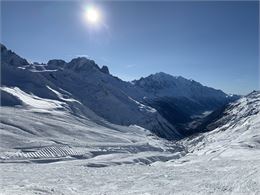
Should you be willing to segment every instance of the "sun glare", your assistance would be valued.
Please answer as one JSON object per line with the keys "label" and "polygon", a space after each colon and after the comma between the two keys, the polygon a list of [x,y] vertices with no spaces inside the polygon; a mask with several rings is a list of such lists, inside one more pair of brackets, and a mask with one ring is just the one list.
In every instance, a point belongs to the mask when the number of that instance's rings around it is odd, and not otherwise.
{"label": "sun glare", "polygon": [[98,9],[94,7],[91,6],[87,8],[85,12],[85,17],[88,22],[93,24],[97,24],[99,22],[100,18],[100,13]]}

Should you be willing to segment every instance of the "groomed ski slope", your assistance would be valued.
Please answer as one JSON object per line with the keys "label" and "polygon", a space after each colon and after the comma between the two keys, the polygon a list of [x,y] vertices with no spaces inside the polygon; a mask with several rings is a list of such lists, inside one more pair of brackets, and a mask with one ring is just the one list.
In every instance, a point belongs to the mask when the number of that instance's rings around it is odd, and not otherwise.
{"label": "groomed ski slope", "polygon": [[[0,162],[5,163],[21,162],[22,163],[42,163],[83,159],[87,160],[90,166],[108,166],[116,164],[130,164],[138,162],[142,164],[149,164],[158,160],[166,161],[184,155],[183,148],[176,143],[170,142],[160,138],[152,134],[147,130],[136,125],[122,126],[112,124],[99,117],[85,107],[84,115],[80,115],[80,112],[73,112],[65,102],[38,97],[24,92],[18,88],[12,88],[2,87],[1,89],[20,99],[22,105],[11,107],[1,107],[1,123]],[[100,161],[92,160],[93,158],[100,159]],[[111,161],[106,159],[111,157]]]}
{"label": "groomed ski slope", "polygon": [[1,182],[3,186],[1,190],[2,194],[14,194],[18,195],[29,194],[106,194],[166,194],[259,194],[260,190],[259,161],[259,154],[250,158],[240,157],[239,160],[228,157],[211,161],[208,157],[194,158],[189,158],[178,162],[160,163],[152,164],[152,166],[134,164],[94,168],[88,167],[84,161],[76,161],[62,162],[47,164],[1,164],[2,175]]}

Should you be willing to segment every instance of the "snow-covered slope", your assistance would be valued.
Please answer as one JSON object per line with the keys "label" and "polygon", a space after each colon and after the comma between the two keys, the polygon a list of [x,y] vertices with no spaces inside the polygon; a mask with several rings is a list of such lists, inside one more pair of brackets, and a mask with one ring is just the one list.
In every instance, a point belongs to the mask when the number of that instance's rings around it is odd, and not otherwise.
{"label": "snow-covered slope", "polygon": [[[145,194],[260,194],[260,188],[260,131],[260,92],[253,92],[228,106],[220,116],[207,127],[215,127],[213,131],[190,137],[176,143],[168,142],[150,135],[147,131],[137,126],[125,127],[114,125],[104,121],[98,124],[87,118],[76,117],[65,110],[61,110],[51,107],[54,112],[44,113],[39,110],[35,111],[36,104],[21,108],[5,108],[1,118],[3,122],[2,134],[7,142],[1,143],[2,150],[1,155],[2,161],[31,162],[36,163],[0,163],[1,177],[1,193],[6,194]],[[14,95],[18,93],[17,89],[10,92]],[[55,163],[41,163],[54,161],[63,160]],[[7,144],[9,139],[16,139],[9,142],[14,145]],[[15,148],[15,142],[19,144]]]}
{"label": "snow-covered slope", "polygon": [[[1,62],[2,78],[2,86],[12,88],[18,87],[21,90],[29,94],[31,93],[41,98],[49,98],[47,99],[66,101],[62,96],[69,98],[77,101],[67,103],[68,107],[74,112],[84,114],[85,107],[90,109],[103,118],[113,123],[121,125],[138,125],[148,129],[160,136],[170,139],[175,139],[180,136],[173,125],[166,120],[154,109],[138,101],[144,93],[138,88],[111,75],[106,67],[99,68],[94,61],[84,58],[77,58],[68,63],[61,60],[52,60],[45,64],[29,64],[29,62],[18,64],[24,60],[3,46],[1,48],[3,57]],[[15,99],[9,95],[5,91],[1,101],[8,106],[14,103],[19,103],[19,100]]]}
{"label": "snow-covered slope", "polygon": [[[182,129],[182,134],[186,136],[193,133],[190,128],[190,123],[193,122],[193,126],[200,124],[201,117],[206,117],[205,113],[209,113],[218,109],[224,106],[228,103],[234,101],[240,97],[236,95],[226,95],[223,91],[208,87],[201,84],[193,80],[187,79],[180,76],[174,76],[161,72],[133,81],[134,84],[150,94],[152,94],[145,99],[148,104],[153,107],[164,117],[172,124],[178,129]],[[194,123],[196,118],[198,124]]]}
{"label": "snow-covered slope", "polygon": [[[5,47],[1,44],[1,58],[2,86],[12,88],[17,87],[24,92],[29,94],[31,93],[41,98],[47,98],[53,100],[60,100],[66,102],[66,98],[76,100],[66,104],[74,114],[79,113],[84,114],[85,108],[92,110],[99,116],[114,124],[130,126],[135,124],[150,130],[157,135],[169,139],[178,139],[186,135],[188,125],[193,119],[193,115],[200,115],[204,112],[210,110],[215,110],[229,101],[229,97],[221,91],[206,87],[194,81],[190,81],[181,77],[175,77],[162,73],[158,73],[131,83],[123,81],[109,73],[108,67],[104,66],[101,68],[92,60],[82,57],[76,58],[68,62],[61,60],[51,60],[46,64],[30,63]],[[16,104],[20,104],[20,100],[3,91],[2,99],[3,105],[11,106]]]}
{"label": "snow-covered slope", "polygon": [[[116,163],[133,163],[137,161],[144,162],[153,162],[160,159],[164,160],[175,158],[175,154],[170,153],[173,149],[180,151],[180,147],[172,147],[174,144],[158,138],[145,129],[135,125],[129,127],[114,125],[101,118],[87,108],[81,107],[84,112],[84,116],[80,113],[75,114],[71,109],[69,103],[73,102],[77,103],[75,99],[66,99],[64,101],[41,98],[35,95],[26,93],[17,87],[15,88],[2,87],[1,90],[6,92],[17,98],[21,101],[21,105],[14,107],[1,107],[1,141],[0,146],[1,150],[0,155],[1,162],[50,162],[63,160],[84,159],[96,158],[101,155],[116,154],[120,157]],[[97,167],[103,163],[95,163]],[[103,162],[108,165],[112,163]],[[138,158],[138,153],[142,154]],[[124,161],[119,159],[124,158]]]}
{"label": "snow-covered slope", "polygon": [[206,127],[209,132],[200,135],[183,141],[183,144],[187,146],[188,150],[194,153],[199,154],[205,155],[206,154],[211,155],[215,158],[220,158],[223,156],[232,156],[237,158],[241,158],[243,156],[249,156],[259,154],[260,144],[260,92],[254,91],[248,95],[239,99],[235,102],[229,105],[222,113],[222,114]]}

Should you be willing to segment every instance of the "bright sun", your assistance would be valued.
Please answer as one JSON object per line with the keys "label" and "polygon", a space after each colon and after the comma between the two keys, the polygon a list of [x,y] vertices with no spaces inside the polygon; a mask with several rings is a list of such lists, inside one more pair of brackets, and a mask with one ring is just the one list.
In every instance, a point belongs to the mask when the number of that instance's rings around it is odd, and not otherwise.
{"label": "bright sun", "polygon": [[100,14],[99,10],[94,7],[88,7],[85,12],[85,17],[88,22],[93,24],[97,24],[99,22],[100,18]]}

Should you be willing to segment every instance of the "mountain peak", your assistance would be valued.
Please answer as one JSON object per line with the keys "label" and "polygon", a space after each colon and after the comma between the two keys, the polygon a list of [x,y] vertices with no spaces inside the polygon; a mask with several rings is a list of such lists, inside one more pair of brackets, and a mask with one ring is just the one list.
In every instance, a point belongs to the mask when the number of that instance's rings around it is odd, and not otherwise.
{"label": "mountain peak", "polygon": [[1,48],[1,52],[3,52],[7,50],[6,46],[1,43],[0,44]]}
{"label": "mountain peak", "polygon": [[106,74],[110,74],[109,70],[107,66],[102,66],[101,70],[100,68],[101,72],[102,72]]}
{"label": "mountain peak", "polygon": [[29,63],[29,62],[12,51],[7,49],[4,45],[0,43],[1,47],[1,64],[5,64],[13,66],[19,66],[28,65]]}
{"label": "mountain peak", "polygon": [[52,59],[54,60],[49,60],[47,64],[49,68],[60,68],[65,66],[66,62],[64,60],[58,59]]}
{"label": "mountain peak", "polygon": [[87,71],[96,70],[100,70],[100,69],[97,64],[96,64],[94,60],[91,60],[85,57],[80,57],[72,59],[69,63],[66,64],[65,68],[70,69],[71,69],[77,72],[78,71]]}
{"label": "mountain peak", "polygon": [[163,72],[157,72],[157,73],[149,75],[148,77],[156,79],[154,78],[161,78],[165,79],[175,77],[171,75]]}
{"label": "mountain peak", "polygon": [[186,82],[188,81],[197,82],[193,80],[189,80],[181,76],[174,76],[164,72],[158,72],[153,74],[152,74],[144,78],[143,77],[139,80],[144,79],[150,79],[154,81],[176,81],[174,80],[178,81],[177,80]]}
{"label": "mountain peak", "polygon": [[146,77],[142,77],[138,80],[135,80],[132,82],[141,87],[151,87],[158,90],[160,89],[167,88],[174,86],[178,83],[190,83],[192,82],[183,77],[179,76],[173,76],[169,74],[162,72],[157,72],[159,73],[152,74]]}
{"label": "mountain peak", "polygon": [[260,91],[254,90],[247,95],[245,96],[248,97],[255,97],[260,98]]}
{"label": "mountain peak", "polygon": [[164,72],[158,72],[153,74],[152,75],[156,76],[154,75],[161,76],[173,76]]}
{"label": "mountain peak", "polygon": [[143,88],[145,91],[150,92],[157,96],[180,97],[194,98],[194,97],[198,98],[201,97],[205,98],[205,96],[214,97],[224,98],[225,100],[226,94],[220,90],[218,90],[208,87],[204,86],[200,83],[196,81],[189,79],[187,79],[181,76],[173,76],[169,74],[162,72],[157,72],[159,73],[152,74],[144,78],[142,77],[141,79],[133,81],[134,84],[139,87]]}

